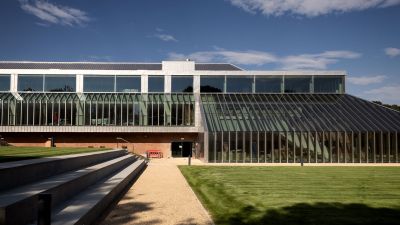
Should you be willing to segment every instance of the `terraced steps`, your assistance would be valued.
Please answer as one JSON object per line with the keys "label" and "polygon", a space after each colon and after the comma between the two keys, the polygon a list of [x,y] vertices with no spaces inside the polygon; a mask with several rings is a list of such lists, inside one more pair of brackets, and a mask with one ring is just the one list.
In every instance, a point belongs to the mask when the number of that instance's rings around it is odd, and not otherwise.
{"label": "terraced steps", "polygon": [[123,190],[144,168],[146,164],[143,160],[138,160],[118,173],[104,181],[92,186],[60,207],[59,211],[56,212],[52,219],[52,224],[57,225],[88,224],[91,224],[96,221],[98,217],[113,201]]}
{"label": "terraced steps", "polygon": [[85,153],[68,155],[42,158],[3,163],[0,163],[0,181],[8,181],[6,182],[0,182],[0,191],[9,189],[42,179],[69,171],[78,169],[89,166],[128,154],[126,150],[111,150],[109,151],[102,151],[90,153]]}
{"label": "terraced steps", "polygon": [[[24,181],[25,185],[21,185],[4,191],[0,193],[0,225],[5,224],[24,224],[35,223],[38,215],[38,210],[39,194],[44,193],[52,195],[51,206],[54,213],[54,222],[65,221],[65,218],[77,218],[76,221],[94,221],[107,206],[109,202],[113,201],[128,184],[138,176],[145,167],[147,162],[122,150],[110,151],[113,154],[101,154],[95,153],[64,156],[67,159],[61,159],[41,160],[34,162],[31,160],[25,160],[31,162],[18,162],[22,165],[6,166],[2,167],[10,172],[10,168],[15,168],[20,172],[20,166],[22,166],[24,171],[29,171],[29,166],[33,170],[38,168],[43,169],[53,169],[55,165],[62,165],[62,169],[69,172],[59,173],[60,169],[56,169],[55,175],[44,178],[28,184]],[[88,212],[78,217],[76,213],[71,216],[70,207],[75,208],[76,205],[84,205]],[[72,160],[71,169],[65,161]]]}

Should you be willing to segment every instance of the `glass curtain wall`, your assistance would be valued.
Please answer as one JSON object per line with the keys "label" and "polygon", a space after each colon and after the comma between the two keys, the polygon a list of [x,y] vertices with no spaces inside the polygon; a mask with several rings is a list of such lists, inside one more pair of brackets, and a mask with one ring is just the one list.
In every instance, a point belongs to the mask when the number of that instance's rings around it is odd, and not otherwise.
{"label": "glass curtain wall", "polygon": [[150,75],[149,77],[148,75],[148,92],[157,92],[161,93],[164,92],[164,76],[154,76]]}
{"label": "glass curtain wall", "polygon": [[171,91],[172,93],[189,92],[193,92],[193,76],[171,76]]}
{"label": "glass curtain wall", "polygon": [[252,93],[253,91],[254,76],[227,76],[226,79],[226,92],[235,93]]}
{"label": "glass curtain wall", "polygon": [[0,74],[0,91],[9,91],[10,89],[10,75],[2,74]]}
{"label": "glass curtain wall", "polygon": [[79,97],[76,93],[19,93],[24,100],[18,100],[10,93],[0,93],[0,113],[1,125],[6,126],[96,126],[194,126],[195,119],[194,106],[194,98],[192,94],[144,94],[122,93],[117,94],[105,93],[85,93]]}
{"label": "glass curtain wall", "polygon": [[341,77],[320,76],[314,76],[314,92],[317,93],[342,93],[343,91],[343,78]]}
{"label": "glass curtain wall", "polygon": [[200,92],[204,93],[205,92],[209,92],[220,93],[225,91],[225,77],[223,76],[201,76],[200,79]]}
{"label": "glass curtain wall", "polygon": [[209,162],[294,163],[356,163],[399,162],[399,148],[400,112],[393,111],[373,104],[361,99],[349,95],[319,94],[202,94],[201,99],[205,117],[205,124],[208,130]]}
{"label": "glass curtain wall", "polygon": [[283,80],[282,77],[263,76],[264,77],[258,76],[256,76],[255,79],[255,92],[258,93],[280,93],[282,88],[283,83],[282,85]]}

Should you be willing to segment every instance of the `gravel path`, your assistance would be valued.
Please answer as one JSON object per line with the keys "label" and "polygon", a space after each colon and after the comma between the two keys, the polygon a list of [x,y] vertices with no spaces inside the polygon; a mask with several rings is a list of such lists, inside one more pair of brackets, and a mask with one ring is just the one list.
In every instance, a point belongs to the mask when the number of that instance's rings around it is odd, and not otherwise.
{"label": "gravel path", "polygon": [[118,204],[110,213],[103,222],[102,225],[137,224],[183,224],[213,224],[209,215],[197,198],[176,165],[177,163],[172,160],[164,159],[151,160],[145,171]]}

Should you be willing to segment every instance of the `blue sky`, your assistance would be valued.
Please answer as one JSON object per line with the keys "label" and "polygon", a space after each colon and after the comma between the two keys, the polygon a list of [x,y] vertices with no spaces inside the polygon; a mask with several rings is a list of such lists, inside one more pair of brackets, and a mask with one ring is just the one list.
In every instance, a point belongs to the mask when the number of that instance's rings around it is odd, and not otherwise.
{"label": "blue sky", "polygon": [[0,0],[0,60],[61,61],[93,61],[158,62],[162,60],[190,58],[197,61],[208,62],[231,62],[245,69],[262,70],[346,70],[349,75],[347,81],[347,92],[363,98],[391,103],[400,104],[400,0],[270,0],[116,0],[112,1],[100,0]]}

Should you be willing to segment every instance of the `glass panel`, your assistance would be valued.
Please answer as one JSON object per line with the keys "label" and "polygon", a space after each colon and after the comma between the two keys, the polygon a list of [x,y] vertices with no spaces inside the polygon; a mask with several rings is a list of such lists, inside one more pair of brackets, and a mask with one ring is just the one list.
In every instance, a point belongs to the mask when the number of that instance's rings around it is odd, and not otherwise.
{"label": "glass panel", "polygon": [[280,93],[281,91],[281,89],[282,77],[260,77],[256,76],[255,81],[255,92],[258,93]]}
{"label": "glass panel", "polygon": [[210,132],[208,136],[208,144],[209,158],[209,162],[215,162],[215,156],[216,152],[215,151],[215,140],[214,133]]}
{"label": "glass panel", "polygon": [[216,162],[222,162],[222,146],[223,148],[222,143],[222,132],[217,132],[216,135]]}
{"label": "glass panel", "polygon": [[310,91],[311,77],[285,77],[285,83],[284,85],[285,89],[285,93],[309,93]]}
{"label": "glass panel", "polygon": [[225,80],[224,76],[201,76],[200,79],[200,92],[223,92],[224,90],[224,86]]}
{"label": "glass panel", "polygon": [[148,76],[148,92],[164,92],[164,76]]}
{"label": "glass panel", "polygon": [[341,93],[341,89],[343,85],[342,82],[342,77],[327,77],[318,76],[314,77],[314,92],[317,93]]}
{"label": "glass panel", "polygon": [[251,132],[251,151],[252,157],[251,162],[256,163],[257,163],[259,159],[258,158],[258,132]]}
{"label": "glass panel", "polygon": [[84,76],[84,91],[87,92],[114,92],[114,87],[115,77],[113,76]]}
{"label": "glass panel", "polygon": [[9,91],[10,89],[10,75],[0,75],[0,91]]}
{"label": "glass panel", "polygon": [[171,81],[171,91],[174,92],[193,92],[193,76],[172,76]]}
{"label": "glass panel", "polygon": [[141,90],[141,77],[139,76],[117,76],[116,79],[116,91],[119,92],[140,92]]}
{"label": "glass panel", "polygon": [[227,76],[226,92],[235,92],[252,93],[253,81],[253,77],[232,76],[231,76]]}
{"label": "glass panel", "polygon": [[74,92],[76,87],[76,79],[75,75],[71,75],[67,76],[63,75],[45,75],[45,91],[54,92]]}
{"label": "glass panel", "polygon": [[244,132],[237,132],[237,162],[243,162],[244,148],[243,150],[244,146],[244,142],[243,144],[244,140]]}
{"label": "glass panel", "polygon": [[229,145],[230,149],[230,162],[236,162],[236,132],[230,132],[230,147]]}
{"label": "glass panel", "polygon": [[19,75],[18,78],[18,91],[43,91],[43,75]]}
{"label": "glass panel", "polygon": [[266,137],[266,132],[259,132],[259,162],[264,163],[265,163],[266,154],[264,153],[266,153],[265,148],[266,150],[266,141],[265,143]]}

